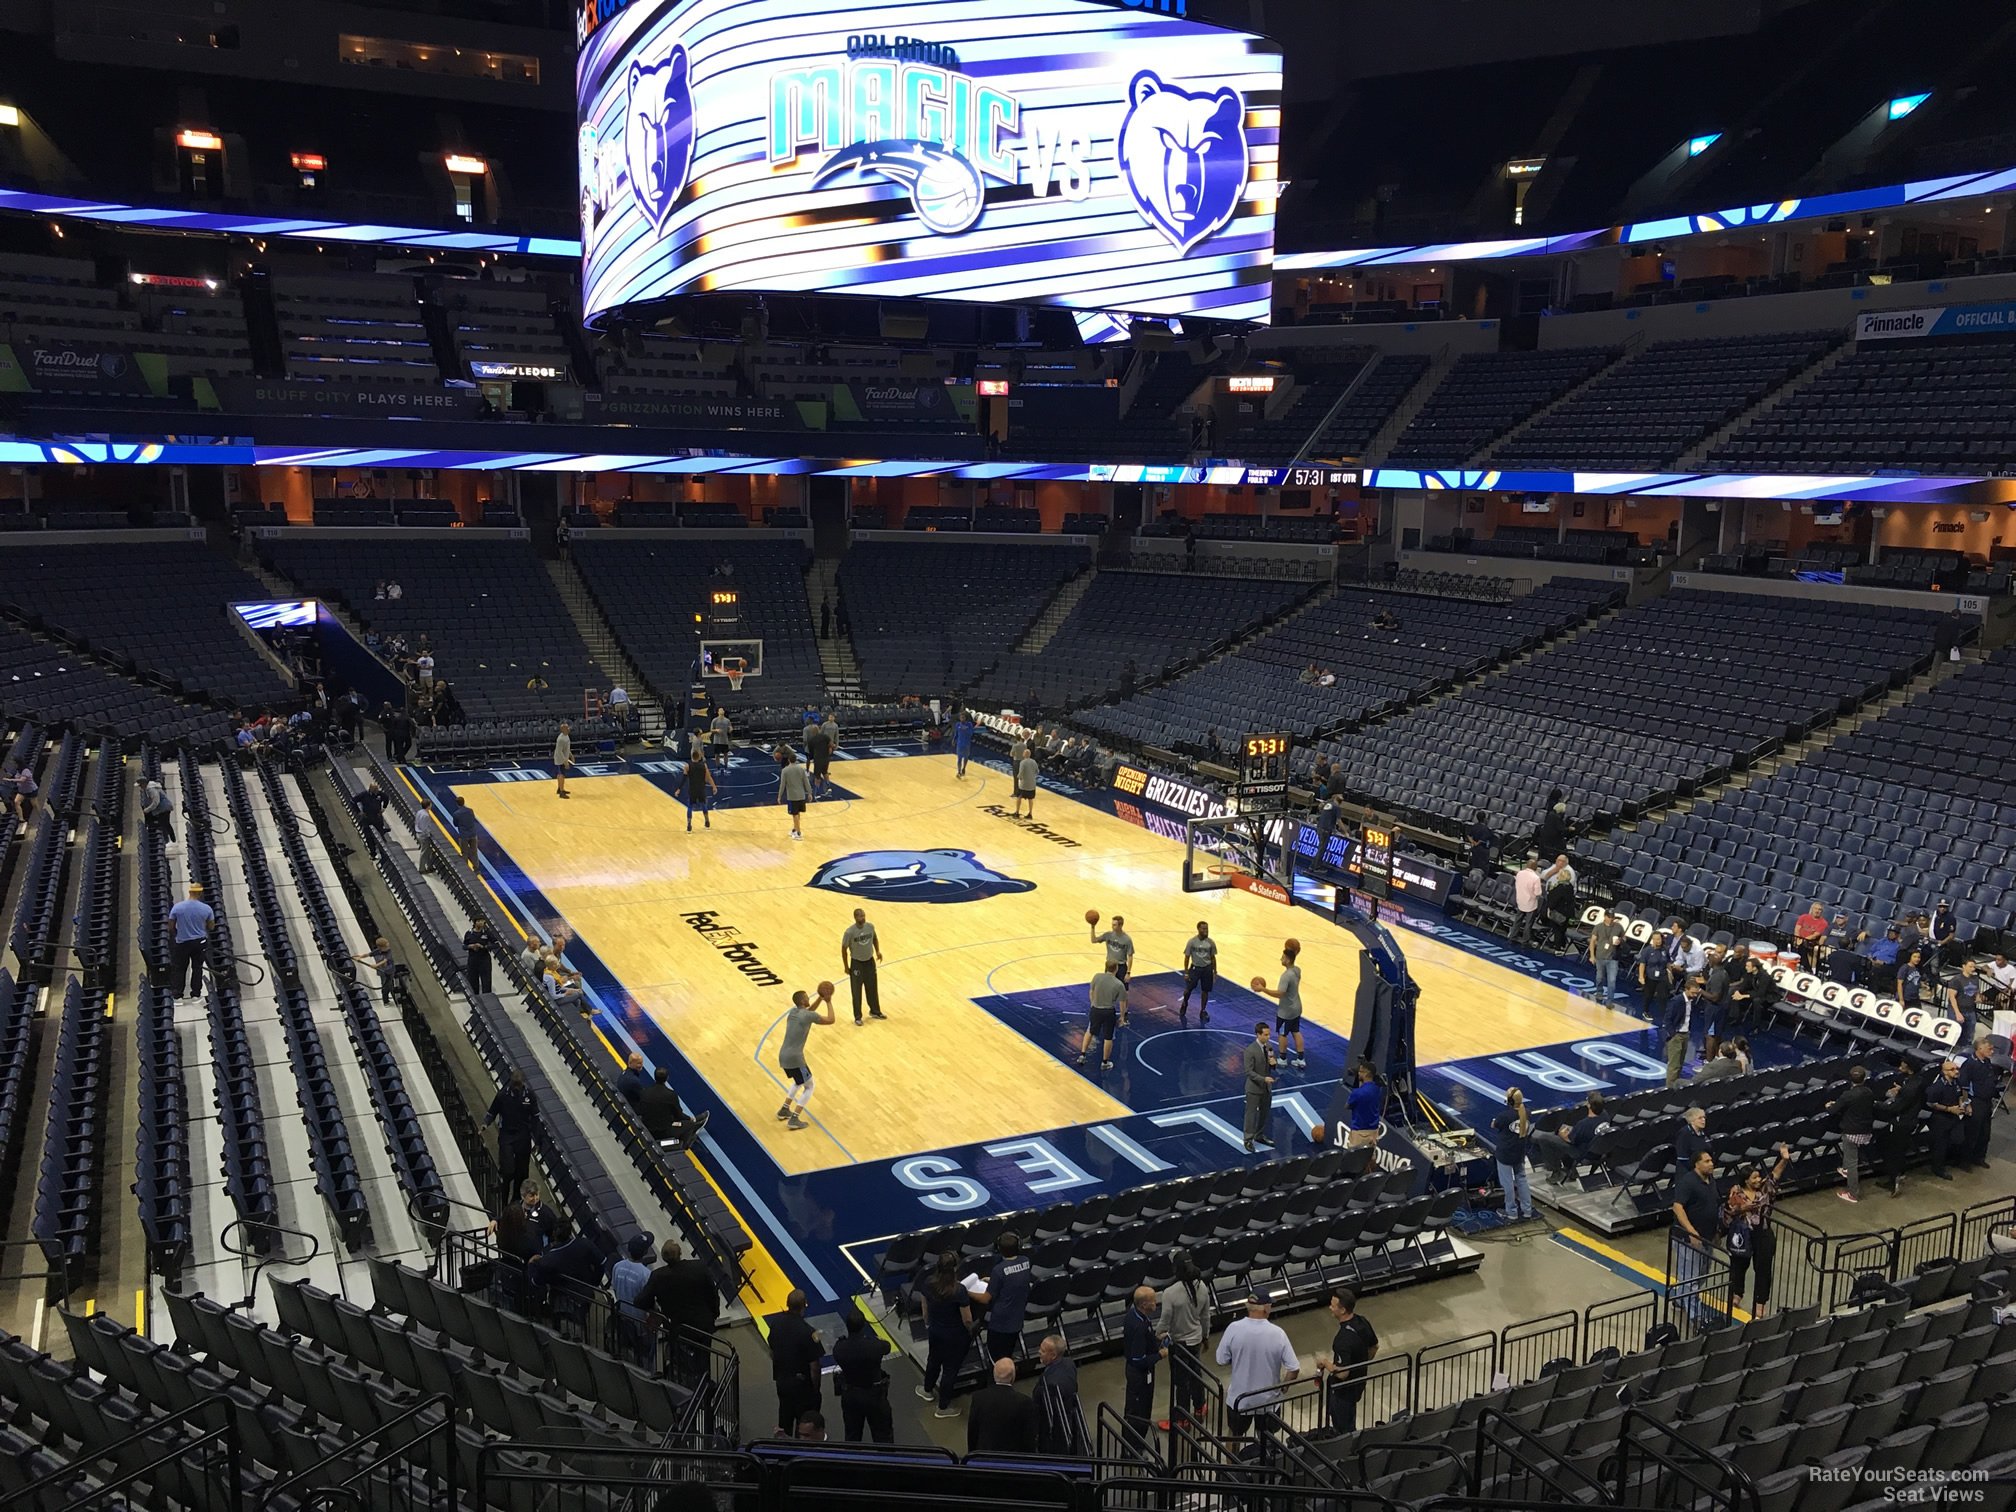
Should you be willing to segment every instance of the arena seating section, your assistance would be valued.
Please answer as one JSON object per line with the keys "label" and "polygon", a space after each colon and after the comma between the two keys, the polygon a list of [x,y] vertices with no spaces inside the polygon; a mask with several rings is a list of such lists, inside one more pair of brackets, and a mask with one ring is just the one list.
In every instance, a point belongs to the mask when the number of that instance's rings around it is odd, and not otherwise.
{"label": "arena seating section", "polygon": [[147,735],[162,742],[207,742],[225,738],[230,732],[229,717],[221,711],[180,702],[158,689],[123,677],[95,663],[89,656],[37,637],[16,625],[0,623],[0,712],[13,719],[31,718],[49,724],[66,724],[92,732],[107,732],[126,739]]}
{"label": "arena seating section", "polygon": [[2000,337],[1930,341],[1879,341],[1857,344],[1836,364],[1743,425],[1711,450],[1710,465],[1737,470],[1861,473],[1884,467],[1920,472],[1989,474],[2007,465],[2007,438],[2016,425],[2016,345]]}
{"label": "arena seating section", "polygon": [[[581,717],[584,689],[608,690],[611,677],[593,659],[543,563],[526,540],[424,537],[316,539],[310,532],[265,538],[260,544],[267,565],[313,594],[340,602],[370,630],[383,634],[403,633],[413,649],[426,635],[437,659],[436,677],[450,684],[470,721]],[[375,584],[390,580],[400,583],[404,595],[398,601],[373,599]],[[527,686],[536,676],[549,684],[544,690]]]}
{"label": "arena seating section", "polygon": [[1952,900],[1961,937],[1996,949],[2011,928],[2016,882],[2005,839],[2016,825],[2016,767],[2000,734],[2016,695],[2016,657],[2004,650],[1837,740],[1798,765],[1786,766],[1708,803],[1590,846],[1591,859],[1615,870],[1619,889],[1760,932],[1783,932],[1814,898],[1880,934],[1901,913],[1929,912],[1941,898]]}
{"label": "arena seating section", "polygon": [[565,369],[571,366],[570,356],[549,309],[549,295],[537,285],[511,285],[471,280],[442,281],[430,295],[445,311],[454,329],[457,351],[464,364],[474,361],[530,361],[554,363]]}
{"label": "arena seating section", "polygon": [[[1347,350],[1336,353],[1328,365],[1318,368],[1308,357],[1297,363],[1297,384],[1287,408],[1275,419],[1264,419],[1237,434],[1236,441],[1219,450],[1232,450],[1256,462],[1284,462],[1294,459],[1337,403],[1376,355],[1372,352]],[[1253,395],[1250,402],[1265,407],[1272,395]]]}
{"label": "arena seating section", "polygon": [[1284,612],[1309,591],[1305,584],[1207,575],[1101,571],[1041,652],[1007,652],[971,689],[976,700],[1005,707],[1033,707],[1056,711],[1117,692],[1130,665],[1137,685],[1169,675],[1181,665],[1231,642]]}
{"label": "arena seating section", "polygon": [[607,339],[598,347],[603,393],[610,399],[644,400],[656,397],[690,396],[732,398],[743,392],[734,373],[740,350],[729,344],[700,342],[626,331],[621,345]]}
{"label": "arena seating section", "polygon": [[1506,465],[1599,470],[1659,469],[1677,462],[1681,454],[1819,357],[1829,346],[1828,338],[1811,333],[1655,343],[1608,369],[1567,401],[1491,452],[1492,461]]}
{"label": "arena seating section", "polygon": [[175,540],[47,547],[11,542],[0,559],[0,600],[35,628],[47,627],[125,670],[161,678],[179,692],[257,707],[289,697],[292,691],[277,669],[256,649],[232,614],[231,603],[269,600],[273,592],[260,580],[215,554],[201,541]]}
{"label": "arena seating section", "polygon": [[841,561],[837,583],[847,611],[864,694],[932,696],[968,685],[1014,646],[1062,585],[1089,565],[1089,553],[1074,547],[983,543],[858,541]]}
{"label": "arena seating section", "polygon": [[[1452,826],[1482,808],[1501,835],[1524,835],[1537,824],[1549,789],[1564,789],[1572,823],[1611,822],[1694,789],[1885,692],[1929,666],[1951,619],[1917,611],[1682,590],[1639,606],[1425,709],[1338,738],[1325,746],[1361,793],[1384,807]],[[1827,660],[1788,677],[1788,647],[1826,646]],[[1451,761],[1452,753],[1489,750],[1491,762]]]}
{"label": "arena seating section", "polygon": [[684,698],[698,650],[693,617],[707,610],[707,593],[725,581],[715,574],[723,564],[733,568],[730,580],[740,595],[741,628],[705,632],[711,637],[735,638],[745,633],[764,641],[762,675],[749,680],[740,701],[728,694],[724,683],[712,683],[732,712],[736,702],[819,703],[824,694],[815,625],[805,586],[808,550],[798,540],[636,540],[605,536],[574,539],[569,553],[623,649],[650,688],[668,698]]}
{"label": "arena seating section", "polygon": [[[1223,742],[1253,729],[1290,729],[1303,737],[1376,715],[1387,714],[1481,672],[1507,656],[1534,649],[1619,595],[1613,584],[1563,577],[1505,605],[1353,588],[1339,590],[1227,656],[1109,708],[1086,709],[1075,721],[1108,736],[1167,749],[1197,749],[1213,728]],[[1334,673],[1335,684],[1324,688],[1301,680],[1312,662]],[[1370,620],[1382,609],[1400,620],[1398,631],[1374,630]]]}
{"label": "arena seating section", "polygon": [[1192,448],[1188,420],[1176,417],[1176,411],[1215,370],[1213,363],[1195,363],[1179,352],[1158,355],[1117,424],[1099,423],[1076,427],[1046,423],[1040,430],[1016,429],[1007,446],[1012,454],[1034,460],[1087,458],[1102,461],[1133,462],[1164,462],[1188,456]]}
{"label": "arena seating section", "polygon": [[1395,465],[1414,463],[1459,465],[1545,406],[1601,371],[1617,355],[1611,349],[1577,348],[1560,350],[1469,353],[1458,358],[1399,437],[1388,460]]}
{"label": "arena seating section", "polygon": [[1749,1476],[1762,1512],[1839,1512],[1855,1499],[1858,1482],[1843,1473],[1861,1466],[1871,1476],[1976,1466],[2004,1477],[2016,1471],[2016,1456],[1997,1441],[1992,1424],[2016,1391],[2016,1324],[1995,1322],[1993,1304],[1946,1296],[1939,1271],[1925,1277],[1937,1305],[1912,1311],[1918,1290],[1866,1310],[1823,1316],[1816,1307],[1789,1308],[1745,1324],[1616,1356],[1612,1350],[1535,1379],[1344,1434],[1319,1430],[1296,1445],[1312,1485],[1334,1484],[1416,1501],[1469,1491],[1468,1470],[1481,1445],[1479,1418],[1500,1414],[1490,1441],[1517,1447],[1502,1481],[1486,1475],[1483,1493],[1513,1498],[1537,1485],[1580,1489],[1569,1501],[1616,1502],[1613,1474],[1620,1448],[1639,1438],[1651,1449],[1624,1489],[1624,1505],[1660,1505],[1675,1492],[1676,1464],[1652,1424],[1664,1424],[1688,1442],[1681,1465],[1705,1450]]}
{"label": "arena seating section", "polygon": [[413,280],[379,275],[323,275],[276,275],[273,281],[273,295],[289,376],[298,379],[434,386],[442,379]]}

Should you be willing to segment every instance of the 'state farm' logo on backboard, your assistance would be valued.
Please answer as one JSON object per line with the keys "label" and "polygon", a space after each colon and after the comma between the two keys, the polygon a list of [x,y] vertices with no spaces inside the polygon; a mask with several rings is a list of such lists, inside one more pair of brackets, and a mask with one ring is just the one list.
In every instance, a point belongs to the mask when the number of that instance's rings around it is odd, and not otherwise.
{"label": "'state farm' logo on backboard", "polygon": [[1004,875],[977,861],[971,851],[951,849],[870,851],[837,858],[821,866],[808,885],[858,898],[889,902],[957,903],[1034,890],[1036,883]]}

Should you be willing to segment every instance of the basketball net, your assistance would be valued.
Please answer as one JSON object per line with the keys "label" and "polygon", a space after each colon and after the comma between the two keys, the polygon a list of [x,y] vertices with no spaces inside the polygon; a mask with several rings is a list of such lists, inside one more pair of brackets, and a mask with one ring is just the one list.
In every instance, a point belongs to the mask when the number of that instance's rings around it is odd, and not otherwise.
{"label": "basketball net", "polygon": [[746,663],[738,659],[724,659],[720,664],[720,669],[728,680],[731,690],[740,693],[747,668]]}

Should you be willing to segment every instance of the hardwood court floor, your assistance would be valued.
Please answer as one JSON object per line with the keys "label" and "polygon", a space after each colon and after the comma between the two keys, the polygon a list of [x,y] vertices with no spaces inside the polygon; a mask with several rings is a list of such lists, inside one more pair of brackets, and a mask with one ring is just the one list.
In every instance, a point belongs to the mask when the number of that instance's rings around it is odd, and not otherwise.
{"label": "hardwood court floor", "polygon": [[[1130,1111],[1092,1081],[973,1002],[976,998],[1087,982],[1104,956],[1088,939],[1085,909],[1124,915],[1137,947],[1136,975],[1180,970],[1182,943],[1204,918],[1218,939],[1221,980],[1274,979],[1283,937],[1302,939],[1305,1014],[1339,1034],[1348,1034],[1358,975],[1356,942],[1317,916],[1234,891],[1186,895],[1179,889],[1183,846],[1085,804],[1043,793],[1038,817],[1076,849],[1013,823],[1006,777],[975,763],[962,782],[949,755],[836,762],[835,778],[857,797],[813,804],[797,843],[781,806],[717,808],[711,829],[686,833],[684,805],[640,774],[572,778],[566,802],[545,782],[469,784],[459,789],[492,836],[555,912],[621,983],[628,999],[612,1010],[650,1016],[788,1175],[1113,1119]],[[1422,1063],[1547,1045],[1614,1028],[1602,1011],[1573,996],[1409,931],[1401,940],[1422,990],[1416,1045]],[[882,940],[881,997],[889,1021],[853,1028],[839,942],[856,900],[807,884],[823,863],[863,851],[942,848],[970,851],[982,864],[1036,888],[962,903],[865,903]],[[785,1086],[775,1059],[790,991],[836,980],[837,1024],[813,1029],[807,1057],[816,1074],[815,1129],[788,1133],[775,1117]],[[711,912],[783,986],[757,986],[682,915]],[[730,776],[737,788],[765,776],[747,766]]]}

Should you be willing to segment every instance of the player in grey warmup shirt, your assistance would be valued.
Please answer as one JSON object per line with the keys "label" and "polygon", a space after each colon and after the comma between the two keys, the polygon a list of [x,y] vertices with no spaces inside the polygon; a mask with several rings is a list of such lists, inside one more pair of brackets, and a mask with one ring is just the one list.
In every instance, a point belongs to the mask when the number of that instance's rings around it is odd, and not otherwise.
{"label": "player in grey warmup shirt", "polygon": [[554,745],[553,758],[557,773],[557,796],[564,799],[569,797],[566,786],[567,770],[572,761],[570,724],[563,720],[560,724]]}
{"label": "player in grey warmup shirt", "polygon": [[1242,1060],[1245,1096],[1244,1145],[1248,1152],[1255,1151],[1256,1143],[1272,1148],[1274,1141],[1267,1137],[1276,1055],[1269,1044],[1270,1030],[1263,1020],[1256,1024],[1254,1038],[1244,1049]]}
{"label": "player in grey warmup shirt", "polygon": [[1015,765],[1014,817],[1023,817],[1023,804],[1028,804],[1027,817],[1033,818],[1033,805],[1038,783],[1038,765],[1033,755],[1023,747],[1025,753]]}
{"label": "player in grey warmup shirt", "polygon": [[1103,967],[1091,980],[1089,991],[1090,1012],[1087,1027],[1083,1034],[1077,1064],[1084,1064],[1095,1036],[1102,1044],[1102,1060],[1099,1068],[1102,1073],[1110,1068],[1114,1033],[1118,1023],[1118,1007],[1124,994],[1124,984],[1110,967]]}
{"label": "player in grey warmup shirt", "polygon": [[1285,941],[1281,962],[1283,968],[1275,988],[1269,989],[1262,983],[1255,990],[1278,1001],[1276,1030],[1285,1044],[1292,1038],[1294,1053],[1288,1064],[1295,1069],[1306,1069],[1304,1043],[1301,1029],[1302,1005],[1300,994],[1301,969],[1296,964],[1300,942]]}
{"label": "player in grey warmup shirt", "polygon": [[725,712],[717,712],[709,727],[711,754],[716,764],[725,765],[730,751],[731,722]]}
{"label": "player in grey warmup shirt", "polygon": [[779,1054],[779,1066],[793,1085],[777,1115],[793,1131],[809,1127],[802,1115],[813,1091],[813,1077],[805,1056],[805,1043],[813,1025],[832,1025],[836,1019],[831,997],[821,997],[815,1010],[810,994],[801,990],[793,994],[793,1006],[784,1017],[784,1032]]}
{"label": "player in grey warmup shirt", "polygon": [[802,840],[801,822],[803,814],[811,796],[811,786],[809,773],[794,751],[781,771],[778,792],[778,801],[786,804],[792,822],[791,835],[794,840]]}
{"label": "player in grey warmup shirt", "polygon": [[844,931],[841,942],[843,966],[849,976],[854,1023],[859,1027],[863,1022],[862,1008],[865,995],[872,1019],[885,1019],[879,1004],[879,986],[877,976],[877,964],[882,955],[875,926],[867,921],[864,909],[853,910],[854,923]]}
{"label": "player in grey warmup shirt", "polygon": [[1185,988],[1179,1011],[1179,1022],[1186,1024],[1190,998],[1193,991],[1201,991],[1199,1026],[1209,1024],[1208,1002],[1215,980],[1217,942],[1210,937],[1208,922],[1199,920],[1195,935],[1184,944],[1184,972]]}
{"label": "player in grey warmup shirt", "polygon": [[1127,1015],[1126,985],[1130,979],[1135,947],[1131,937],[1124,930],[1124,917],[1115,915],[1110,930],[1100,934],[1093,925],[1092,941],[1106,946],[1105,969],[1117,977],[1123,985],[1119,1006],[1118,1025],[1125,1027]]}

